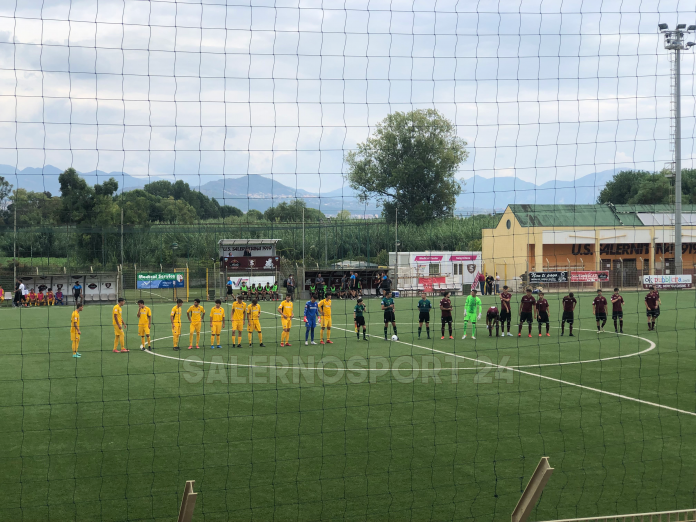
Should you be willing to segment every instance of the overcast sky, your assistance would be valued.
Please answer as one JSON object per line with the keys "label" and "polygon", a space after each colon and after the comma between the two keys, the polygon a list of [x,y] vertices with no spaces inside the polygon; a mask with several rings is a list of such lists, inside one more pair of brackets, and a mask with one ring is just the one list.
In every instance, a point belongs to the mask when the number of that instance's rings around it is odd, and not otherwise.
{"label": "overcast sky", "polygon": [[[611,168],[661,169],[670,158],[670,61],[656,27],[658,22],[696,24],[694,1],[477,1],[326,0],[229,2],[206,0],[202,2],[124,0],[6,0],[0,3],[0,162],[23,168],[49,164],[81,170],[124,171],[136,176],[201,175],[201,183],[220,175],[269,174],[282,183],[314,191],[338,189],[343,183],[343,154],[368,136],[372,127],[389,112],[434,107],[456,123],[458,135],[467,141],[471,153],[459,176],[516,176],[529,181],[567,180]],[[689,167],[695,150],[694,53],[687,52],[682,61],[683,158]]]}

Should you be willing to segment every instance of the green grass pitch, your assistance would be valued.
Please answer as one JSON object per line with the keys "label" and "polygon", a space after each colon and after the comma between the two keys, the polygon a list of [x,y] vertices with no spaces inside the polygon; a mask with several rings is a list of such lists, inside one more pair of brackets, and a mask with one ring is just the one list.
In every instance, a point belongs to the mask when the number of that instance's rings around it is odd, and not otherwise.
{"label": "green grass pitch", "polygon": [[[548,456],[555,471],[533,516],[537,520],[694,507],[696,456],[694,292],[662,292],[662,312],[656,332],[647,332],[642,293],[626,293],[624,336],[615,335],[610,318],[604,334],[596,334],[589,293],[580,295],[576,316],[576,338],[558,336],[559,295],[551,294],[552,337],[525,336],[490,338],[480,320],[476,339],[461,340],[462,297],[455,298],[455,340],[440,340],[439,310],[432,313],[431,339],[418,338],[414,298],[396,299],[399,342],[384,341],[382,316],[377,299],[366,299],[370,340],[357,341],[352,324],[353,301],[334,300],[332,345],[304,345],[304,324],[295,320],[290,347],[279,347],[280,325],[275,302],[261,304],[265,348],[248,346],[245,331],[242,349],[230,347],[229,331],[223,334],[223,350],[211,350],[206,326],[203,349],[188,351],[188,325],[183,324],[182,352],[172,351],[169,314],[172,304],[153,303],[155,355],[139,351],[134,298],[126,305],[128,354],[112,354],[111,305],[87,305],[82,315],[81,360],[70,357],[69,308],[0,309],[0,409],[1,450],[0,520],[172,520],[176,515],[185,480],[195,479],[198,496],[195,521],[288,520],[507,520],[540,457]],[[295,301],[295,316],[301,315],[304,303]],[[484,314],[495,298],[483,297]],[[357,371],[336,370],[350,363]]]}

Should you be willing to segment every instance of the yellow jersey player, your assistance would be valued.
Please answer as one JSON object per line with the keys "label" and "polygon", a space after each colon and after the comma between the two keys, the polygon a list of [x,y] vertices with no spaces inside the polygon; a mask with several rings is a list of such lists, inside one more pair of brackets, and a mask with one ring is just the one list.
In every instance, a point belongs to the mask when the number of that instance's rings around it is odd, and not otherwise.
{"label": "yellow jersey player", "polygon": [[78,351],[81,334],[80,327],[80,313],[83,308],[83,304],[79,302],[76,308],[71,315],[71,326],[70,333],[72,345],[72,353],[74,358],[80,358],[81,354]]}
{"label": "yellow jersey player", "polygon": [[148,351],[152,351],[150,339],[150,332],[152,324],[152,316],[151,309],[145,305],[144,300],[137,300],[138,308],[137,316],[138,320],[138,334],[141,338],[141,343],[140,348],[142,352],[147,348]]}
{"label": "yellow jersey player", "polygon": [[290,331],[292,324],[294,307],[290,294],[287,294],[285,300],[281,302],[278,310],[281,315],[281,319],[282,329],[280,346],[292,346],[289,342],[290,335]]}
{"label": "yellow jersey player", "polygon": [[201,332],[201,327],[205,314],[205,310],[200,304],[200,299],[194,299],[194,303],[187,311],[187,317],[190,322],[190,340],[188,350],[192,349],[194,333],[196,334],[196,349],[200,348],[199,344]]}
{"label": "yellow jersey player", "polygon": [[210,312],[211,347],[212,350],[217,346],[218,350],[222,348],[220,339],[221,337],[221,332],[224,328],[225,324],[225,310],[221,306],[221,300],[216,298],[215,305]]}
{"label": "yellow jersey player", "polygon": [[332,323],[331,307],[332,303],[330,294],[327,294],[326,297],[319,302],[319,308],[321,316],[320,344],[324,344],[324,333],[326,329],[326,344],[334,344],[330,339]]}
{"label": "yellow jersey player", "polygon": [[172,332],[173,336],[173,349],[178,352],[179,348],[179,340],[181,333],[181,318],[183,299],[177,299],[176,305],[172,309],[170,315]]}
{"label": "yellow jersey player", "polygon": [[[122,308],[125,303],[125,299],[121,297],[118,300],[112,311],[112,324],[113,322],[115,336],[113,352],[117,353],[122,352],[129,352],[125,346],[125,329],[126,325],[123,320],[122,313]],[[118,349],[120,342],[121,350]]]}
{"label": "yellow jersey player", "polygon": [[254,298],[251,303],[247,308],[246,312],[249,346],[252,347],[252,337],[253,331],[258,331],[259,347],[264,347],[259,317],[260,315],[261,307],[258,303],[258,299]]}
{"label": "yellow jersey player", "polygon": [[232,305],[232,324],[231,328],[234,338],[234,344],[239,348],[241,348],[242,338],[242,333],[247,306],[243,303],[243,295],[239,294],[236,299],[236,300]]}

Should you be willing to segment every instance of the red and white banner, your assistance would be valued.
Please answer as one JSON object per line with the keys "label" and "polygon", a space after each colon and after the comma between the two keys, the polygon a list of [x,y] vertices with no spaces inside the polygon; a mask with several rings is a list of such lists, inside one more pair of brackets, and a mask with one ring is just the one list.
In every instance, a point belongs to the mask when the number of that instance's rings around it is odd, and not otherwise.
{"label": "red and white banner", "polygon": [[424,291],[429,292],[433,292],[433,284],[446,284],[446,277],[420,277],[419,280],[419,285],[423,285]]}
{"label": "red and white banner", "polygon": [[474,261],[479,257],[475,254],[473,255],[451,255],[449,259],[451,261]]}
{"label": "red and white banner", "polygon": [[230,269],[267,270],[276,270],[279,266],[279,257],[275,256],[261,256],[257,257],[228,257],[224,258],[224,266]]}
{"label": "red and white banner", "polygon": [[442,261],[443,257],[442,255],[419,255],[415,256],[415,261],[418,262],[437,262]]}
{"label": "red and white banner", "polygon": [[570,282],[592,282],[603,281],[605,282],[609,280],[609,271],[571,271],[570,276]]}

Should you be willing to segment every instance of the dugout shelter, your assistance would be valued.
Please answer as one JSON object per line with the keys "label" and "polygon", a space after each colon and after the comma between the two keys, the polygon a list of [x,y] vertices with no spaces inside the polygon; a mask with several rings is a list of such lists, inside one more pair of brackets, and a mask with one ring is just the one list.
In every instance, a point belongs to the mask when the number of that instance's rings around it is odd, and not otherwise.
{"label": "dugout shelter", "polygon": [[219,273],[212,285],[208,281],[208,298],[226,293],[227,282],[232,278],[232,287],[235,292],[239,289],[241,284],[245,282],[249,285],[253,284],[278,283],[279,287],[283,285],[280,275],[280,257],[277,253],[276,246],[280,239],[223,239],[218,242],[219,250]]}

